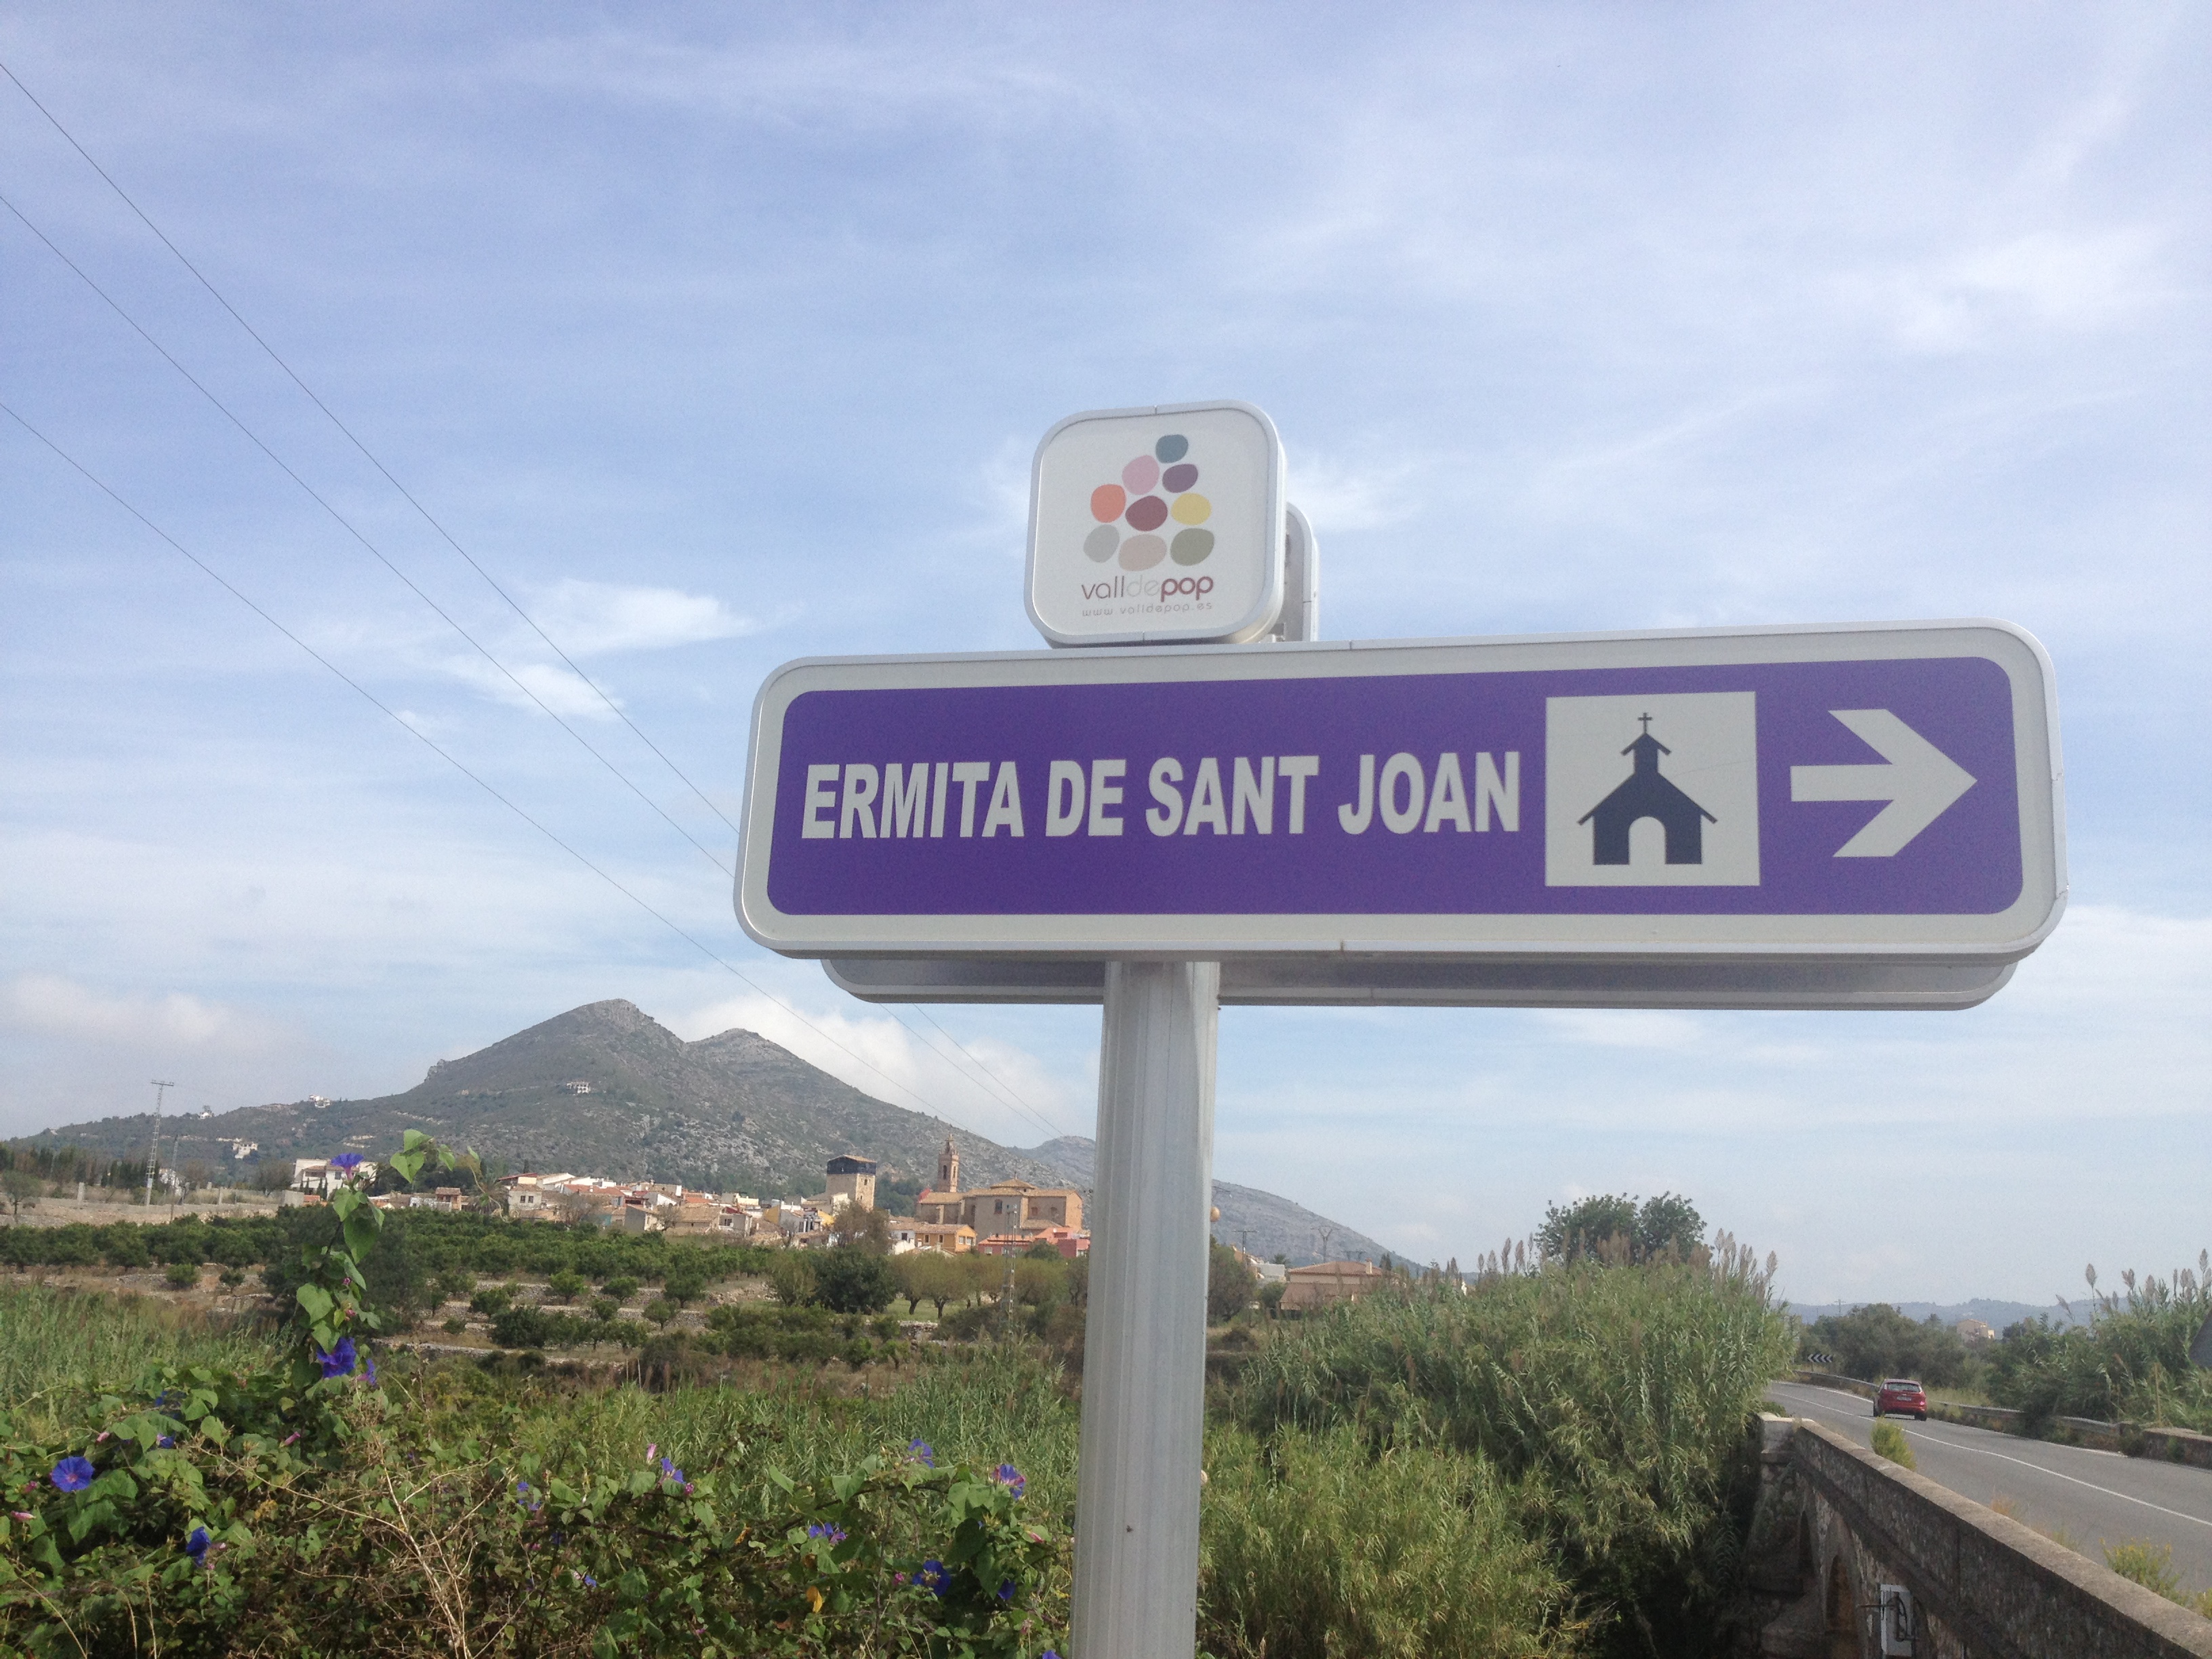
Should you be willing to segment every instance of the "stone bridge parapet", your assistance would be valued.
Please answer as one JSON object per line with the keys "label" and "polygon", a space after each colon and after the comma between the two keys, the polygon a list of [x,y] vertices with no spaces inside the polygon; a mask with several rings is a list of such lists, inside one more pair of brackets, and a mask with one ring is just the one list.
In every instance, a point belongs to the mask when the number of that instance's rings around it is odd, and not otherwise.
{"label": "stone bridge parapet", "polygon": [[[1877,1659],[1899,1652],[1925,1659],[2212,1659],[2212,1623],[2017,1522],[1883,1459],[1819,1424],[1802,1419],[1761,1419],[1762,1492],[1750,1541],[1749,1582],[1773,1614],[1764,1622],[1756,1651],[1770,1659]],[[1885,1643],[1881,1626],[1885,1585],[1909,1591],[1915,1619],[1911,1645]]]}

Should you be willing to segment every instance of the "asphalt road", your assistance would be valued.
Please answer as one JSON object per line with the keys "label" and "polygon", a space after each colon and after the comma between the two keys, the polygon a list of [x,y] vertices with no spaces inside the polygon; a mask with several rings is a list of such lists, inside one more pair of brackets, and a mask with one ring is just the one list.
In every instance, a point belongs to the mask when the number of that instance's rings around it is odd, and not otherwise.
{"label": "asphalt road", "polygon": [[[2212,1587],[2212,1470],[2037,1441],[1960,1425],[1893,1418],[1911,1445],[1919,1474],[1972,1500],[1996,1507],[2101,1563],[2106,1546],[2130,1540],[2171,1547],[2172,1564],[2185,1587],[2193,1593]],[[1778,1382],[1766,1391],[1774,1402],[1869,1445],[1875,1422],[1870,1401],[1840,1390]]]}

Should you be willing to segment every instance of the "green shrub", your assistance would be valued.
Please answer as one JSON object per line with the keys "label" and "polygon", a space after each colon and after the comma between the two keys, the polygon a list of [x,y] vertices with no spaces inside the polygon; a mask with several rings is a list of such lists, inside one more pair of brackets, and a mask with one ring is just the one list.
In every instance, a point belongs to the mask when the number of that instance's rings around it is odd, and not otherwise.
{"label": "green shrub", "polygon": [[1874,1304],[1841,1316],[1824,1315],[1803,1329],[1801,1352],[1822,1352],[1832,1357],[1832,1370],[1862,1380],[1876,1381],[1893,1376],[1913,1377],[1932,1386],[1953,1387],[1978,1376],[1979,1366],[1955,1330],[1944,1325],[1932,1314],[1925,1322],[1914,1322],[1887,1304]]}
{"label": "green shrub", "polygon": [[2166,1279],[2123,1273],[2124,1294],[2097,1295],[2087,1328],[2055,1328],[2046,1318],[2012,1325],[1991,1355],[1989,1393],[1993,1399],[2039,1421],[2069,1415],[2212,1431],[2212,1373],[2193,1366],[2188,1357],[2191,1343],[2212,1314],[2212,1253],[2200,1253],[2199,1271],[2181,1267]]}
{"label": "green shrub", "polygon": [[611,1277],[605,1280],[602,1288],[606,1295],[617,1299],[618,1303],[625,1302],[638,1291],[640,1280],[633,1277],[624,1275]]}
{"label": "green shrub", "polygon": [[898,1283],[889,1259],[856,1247],[841,1247],[821,1251],[812,1264],[812,1285],[809,1298],[835,1313],[875,1314],[887,1308],[897,1293]]}
{"label": "green shrub", "polygon": [[811,1300],[814,1281],[813,1270],[807,1259],[795,1251],[787,1249],[778,1253],[769,1268],[769,1276],[773,1291],[777,1300],[787,1305],[799,1305]]}
{"label": "green shrub", "polygon": [[663,1277],[663,1295],[679,1306],[703,1296],[710,1280],[709,1265],[703,1258],[702,1253],[696,1249],[686,1249],[682,1259],[670,1264]]}
{"label": "green shrub", "polygon": [[505,1285],[494,1285],[477,1290],[471,1297],[469,1305],[472,1312],[489,1318],[495,1318],[508,1309],[514,1295],[512,1287]]}
{"label": "green shrub", "polygon": [[1917,1460],[1905,1432],[1896,1424],[1884,1421],[1875,1425],[1871,1437],[1872,1449],[1880,1455],[1907,1469],[1917,1470]]}
{"label": "green shrub", "polygon": [[2182,1588],[2179,1577],[2172,1562],[2172,1547],[2154,1545],[2144,1540],[2129,1540],[2105,1547],[2106,1563],[2114,1572],[2179,1605],[2188,1607],[2208,1618],[2212,1618],[2212,1589],[2192,1595]]}
{"label": "green shrub", "polygon": [[[475,1380],[382,1388],[356,1375],[292,1398],[280,1374],[251,1378],[170,1370],[95,1402],[52,1435],[0,1418],[0,1477],[27,1508],[0,1523],[0,1650],[442,1654],[496,1650],[525,1631],[531,1651],[574,1654],[972,1654],[975,1659],[1022,1659],[1064,1639],[1067,1538],[1057,1513],[1026,1499],[1014,1469],[923,1457],[897,1440],[871,1449],[845,1437],[816,1473],[746,1455],[746,1436],[702,1437],[692,1449],[627,1436],[610,1456],[587,1435],[563,1435],[550,1457],[515,1443],[513,1410],[477,1424],[483,1390],[532,1399],[530,1368],[512,1362]],[[78,1457],[94,1465],[84,1490],[58,1491],[48,1470]]]}
{"label": "green shrub", "polygon": [[1465,1294],[1454,1285],[1385,1289],[1284,1328],[1243,1370],[1234,1409],[1252,1431],[1356,1429],[1372,1449],[1441,1448],[1486,1457],[1524,1493],[1581,1593],[1618,1620],[1595,1634],[1614,1651],[1699,1652],[1732,1592],[1757,1477],[1746,1430],[1767,1384],[1788,1363],[1794,1342],[1788,1321],[1769,1301],[1767,1278],[1724,1238],[1717,1264],[1609,1267],[1586,1260],[1488,1279]]}
{"label": "green shrub", "polygon": [[549,1276],[548,1289],[553,1296],[564,1302],[572,1302],[590,1288],[590,1281],[585,1275],[572,1269],[562,1269]]}
{"label": "green shrub", "polygon": [[1232,1428],[1209,1437],[1202,1515],[1200,1650],[1227,1659],[1328,1659],[1356,1654],[1379,1659],[1430,1659],[1430,1656],[1570,1655],[1583,1647],[1571,1587],[1519,1517],[1525,1504],[1482,1459],[1453,1452],[1391,1448],[1376,1455],[1358,1431],[1345,1426],[1316,1436],[1285,1429],[1265,1444]]}
{"label": "green shrub", "polygon": [[179,1290],[196,1289],[200,1280],[200,1268],[197,1264],[179,1261],[173,1263],[166,1269],[164,1276],[166,1281],[171,1287]]}

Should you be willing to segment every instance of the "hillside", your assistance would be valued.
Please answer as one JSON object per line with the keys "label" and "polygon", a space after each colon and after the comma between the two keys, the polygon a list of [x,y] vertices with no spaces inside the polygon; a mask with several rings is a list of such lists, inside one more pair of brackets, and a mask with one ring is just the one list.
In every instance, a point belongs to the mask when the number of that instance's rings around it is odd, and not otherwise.
{"label": "hillside", "polygon": [[[876,1100],[753,1032],[735,1029],[687,1043],[625,1000],[582,1006],[457,1060],[436,1061],[415,1089],[375,1099],[270,1103],[207,1117],[171,1115],[161,1120],[161,1162],[231,1168],[234,1142],[258,1143],[251,1160],[323,1157],[347,1149],[386,1158],[412,1127],[511,1171],[561,1170],[777,1196],[821,1190],[826,1158],[850,1149],[878,1159],[884,1182],[910,1189],[930,1182],[946,1134],[956,1137],[965,1187],[1013,1176],[1047,1185],[1092,1185],[1096,1146],[1087,1137],[1064,1137],[1026,1151],[1006,1147],[935,1118]],[[1300,1263],[1319,1259],[1324,1236],[1330,1256],[1381,1257],[1383,1244],[1273,1194],[1216,1181],[1217,1237]],[[29,1144],[78,1146],[117,1158],[143,1158],[154,1126],[151,1113],[49,1128]]]}
{"label": "hillside", "polygon": [[[348,1148],[386,1156],[410,1127],[500,1161],[508,1170],[560,1169],[775,1195],[820,1190],[825,1159],[849,1149],[878,1158],[886,1180],[927,1183],[947,1133],[956,1133],[968,1184],[1014,1176],[1048,1184],[1064,1180],[1054,1167],[928,1116],[872,1098],[754,1033],[736,1029],[688,1044],[624,1000],[578,1007],[460,1059],[436,1062],[416,1088],[378,1099],[260,1105],[213,1116],[164,1119],[162,1161],[229,1165],[231,1140],[258,1141],[257,1158],[325,1156]],[[47,1129],[33,1144],[72,1144],[118,1157],[143,1158],[153,1124],[150,1113]]]}
{"label": "hillside", "polygon": [[[1294,1266],[1322,1260],[1324,1239],[1328,1260],[1361,1257],[1375,1261],[1389,1252],[1380,1242],[1276,1194],[1216,1179],[1212,1184],[1213,1205],[1221,1213],[1213,1228],[1214,1237],[1226,1243],[1237,1243],[1266,1260],[1282,1255]],[[1026,1156],[1063,1170],[1065,1178],[1087,1188],[1095,1182],[1096,1143],[1088,1137],[1064,1136],[1026,1150]]]}

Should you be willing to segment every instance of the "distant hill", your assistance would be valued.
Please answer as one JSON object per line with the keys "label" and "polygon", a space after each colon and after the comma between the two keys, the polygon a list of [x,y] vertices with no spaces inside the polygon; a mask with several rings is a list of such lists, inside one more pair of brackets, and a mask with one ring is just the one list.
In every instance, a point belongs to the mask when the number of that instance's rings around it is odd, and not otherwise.
{"label": "distant hill", "polygon": [[[501,1162],[509,1171],[565,1170],[775,1196],[821,1190],[826,1158],[850,1149],[878,1159],[884,1180],[927,1184],[946,1134],[955,1134],[969,1185],[1012,1176],[1051,1185],[1064,1180],[1056,1167],[935,1119],[872,1098],[752,1032],[736,1029],[688,1044],[624,1000],[585,1005],[458,1060],[437,1061],[415,1089],[373,1100],[270,1104],[213,1116],[163,1119],[162,1162],[229,1164],[232,1140],[257,1141],[256,1158],[319,1157],[349,1149],[388,1157],[410,1127]],[[143,1158],[154,1122],[150,1113],[47,1129],[33,1144],[71,1144],[113,1156]]]}
{"label": "distant hill", "polygon": [[[1045,1185],[1092,1186],[1096,1146],[1086,1137],[1063,1137],[1028,1151],[1006,1147],[942,1121],[872,1098],[753,1032],[737,1029],[687,1043],[625,1000],[580,1006],[457,1060],[436,1061],[415,1089],[375,1099],[270,1103],[207,1117],[171,1115],[161,1120],[161,1162],[230,1167],[234,1142],[258,1143],[252,1160],[324,1157],[350,1149],[380,1160],[397,1150],[405,1129],[416,1128],[515,1170],[565,1170],[776,1196],[821,1191],[827,1158],[849,1150],[877,1159],[892,1204],[932,1179],[946,1135],[957,1143],[964,1187],[1012,1177]],[[1269,1193],[1217,1181],[1218,1237],[1297,1263],[1319,1260],[1324,1237],[1331,1257],[1383,1255],[1382,1243]],[[115,1157],[143,1158],[155,1122],[150,1113],[49,1128],[28,1144],[77,1146]]]}
{"label": "distant hill", "polygon": [[[2063,1328],[2080,1322],[2070,1310],[2056,1301],[2040,1305],[1985,1298],[1974,1298],[1958,1304],[1939,1304],[1929,1302],[1899,1302],[1888,1304],[1914,1322],[1923,1322],[1931,1315],[1947,1327],[1968,1317],[1982,1320],[2000,1333],[2013,1323],[2040,1316],[2047,1316],[2054,1326]],[[1822,1316],[1832,1316],[1840,1311],[1835,1304],[1814,1304],[1791,1303],[1789,1310],[1808,1324]],[[1871,1304],[1847,1303],[1842,1312]]]}
{"label": "distant hill", "polygon": [[[1325,1259],[1321,1252],[1326,1240],[1327,1259],[1360,1257],[1375,1261],[1389,1252],[1381,1243],[1287,1200],[1264,1191],[1217,1180],[1213,1183],[1213,1206],[1221,1212],[1213,1235],[1225,1243],[1237,1243],[1264,1260],[1284,1255],[1293,1266]],[[1065,1178],[1087,1188],[1095,1183],[1096,1143],[1088,1137],[1063,1136],[1027,1150],[1025,1155],[1065,1171]]]}

